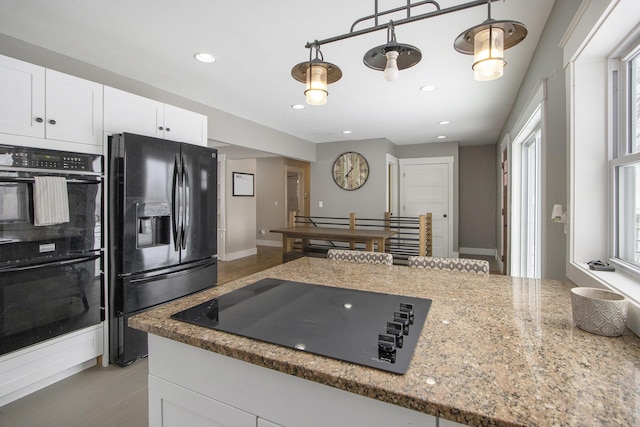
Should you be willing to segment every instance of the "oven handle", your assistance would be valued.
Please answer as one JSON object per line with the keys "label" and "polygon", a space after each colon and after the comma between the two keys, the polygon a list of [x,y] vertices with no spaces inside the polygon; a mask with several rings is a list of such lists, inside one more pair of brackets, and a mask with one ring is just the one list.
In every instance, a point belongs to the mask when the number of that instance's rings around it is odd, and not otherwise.
{"label": "oven handle", "polygon": [[25,266],[13,266],[0,268],[0,273],[13,272],[19,272],[32,270],[39,269],[44,267],[48,268],[53,267],[61,267],[94,260],[99,259],[101,255],[94,255],[77,258],[67,259],[60,261],[48,263],[44,263]]}
{"label": "oven handle", "polygon": [[[4,177],[0,176],[0,182],[4,182],[27,183],[33,183],[35,178],[31,177]],[[86,178],[86,179],[71,178],[67,178],[67,183],[82,184],[101,184],[101,179],[97,178],[97,179]],[[49,176],[55,176],[53,175],[46,175]]]}

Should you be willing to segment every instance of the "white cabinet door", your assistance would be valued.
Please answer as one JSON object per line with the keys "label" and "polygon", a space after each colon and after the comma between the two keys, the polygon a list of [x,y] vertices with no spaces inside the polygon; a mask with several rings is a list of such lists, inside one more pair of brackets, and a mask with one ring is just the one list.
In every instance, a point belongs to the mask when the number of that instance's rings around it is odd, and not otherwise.
{"label": "white cabinet door", "polygon": [[256,416],[233,407],[149,374],[149,427],[158,427],[255,427],[257,423]]}
{"label": "white cabinet door", "polygon": [[164,137],[163,113],[164,107],[163,103],[133,94],[109,87],[104,87],[104,124],[105,131],[111,134],[126,132],[142,135],[160,138]]}
{"label": "white cabinet door", "polygon": [[47,69],[46,74],[46,129],[45,138],[102,146],[103,92],[103,85]]}
{"label": "white cabinet door", "polygon": [[44,92],[45,84],[45,68],[4,56],[0,56],[0,132],[35,137],[43,138],[45,130],[44,120],[45,116]]}
{"label": "white cabinet door", "polygon": [[206,146],[207,142],[207,117],[203,115],[167,104],[109,87],[104,88],[104,113],[105,131],[111,134],[126,132]]}
{"label": "white cabinet door", "polygon": [[165,104],[164,109],[164,138],[204,146],[207,146],[207,116],[196,113],[170,105]]}
{"label": "white cabinet door", "polygon": [[64,141],[102,146],[103,86],[99,84],[0,55],[0,132],[28,137],[44,138]]}

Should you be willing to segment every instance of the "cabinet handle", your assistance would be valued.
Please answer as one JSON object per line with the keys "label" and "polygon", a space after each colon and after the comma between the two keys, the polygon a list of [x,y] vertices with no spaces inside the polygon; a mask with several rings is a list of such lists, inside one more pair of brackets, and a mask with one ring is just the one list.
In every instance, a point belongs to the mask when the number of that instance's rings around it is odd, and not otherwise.
{"label": "cabinet handle", "polygon": [[170,128],[168,128],[164,129],[168,132],[170,132]]}
{"label": "cabinet handle", "polygon": [[56,123],[56,121],[52,119],[50,121],[49,119],[49,123],[52,125],[55,125]]}
{"label": "cabinet handle", "polygon": [[35,120],[36,122],[41,123],[43,122],[43,118],[40,117],[36,117]]}
{"label": "cabinet handle", "polygon": [[161,125],[158,129],[162,131],[163,129],[163,128]]}

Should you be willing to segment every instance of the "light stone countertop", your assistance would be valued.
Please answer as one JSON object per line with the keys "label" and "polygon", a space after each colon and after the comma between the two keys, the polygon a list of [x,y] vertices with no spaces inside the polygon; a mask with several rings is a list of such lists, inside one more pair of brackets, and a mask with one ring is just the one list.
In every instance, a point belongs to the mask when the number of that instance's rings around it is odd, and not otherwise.
{"label": "light stone countertop", "polygon": [[[640,339],[627,329],[623,336],[614,338],[598,336],[582,331],[573,325],[570,300],[570,283],[492,275],[487,276],[416,269],[400,266],[360,265],[314,258],[302,258],[178,300],[132,318],[129,323],[134,328],[258,365],[344,390],[468,425],[495,425],[640,426]],[[428,298],[433,301],[409,368],[405,375],[398,375],[193,325],[170,319],[172,314],[267,277],[371,291]]]}

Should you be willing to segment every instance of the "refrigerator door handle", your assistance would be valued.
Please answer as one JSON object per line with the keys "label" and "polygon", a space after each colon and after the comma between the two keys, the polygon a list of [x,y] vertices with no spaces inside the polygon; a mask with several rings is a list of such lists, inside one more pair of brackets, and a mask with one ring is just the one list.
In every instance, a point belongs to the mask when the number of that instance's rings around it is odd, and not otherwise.
{"label": "refrigerator door handle", "polygon": [[172,192],[172,230],[174,242],[174,247],[175,251],[179,251],[181,238],[180,231],[181,212],[180,201],[180,189],[181,185],[179,175],[179,165],[176,158],[174,161],[173,181]]}
{"label": "refrigerator door handle", "polygon": [[190,216],[191,194],[190,186],[189,173],[187,166],[183,164],[183,176],[184,198],[184,209],[182,237],[182,249],[186,249],[188,233],[190,222],[189,218]]}
{"label": "refrigerator door handle", "polygon": [[177,269],[170,272],[163,272],[156,275],[152,275],[141,277],[136,278],[132,278],[129,283],[133,285],[137,285],[156,281],[164,279],[170,279],[181,275],[187,273],[191,273],[205,269],[209,268],[209,267],[217,262],[216,258],[212,258],[202,262],[186,266],[183,268]]}

